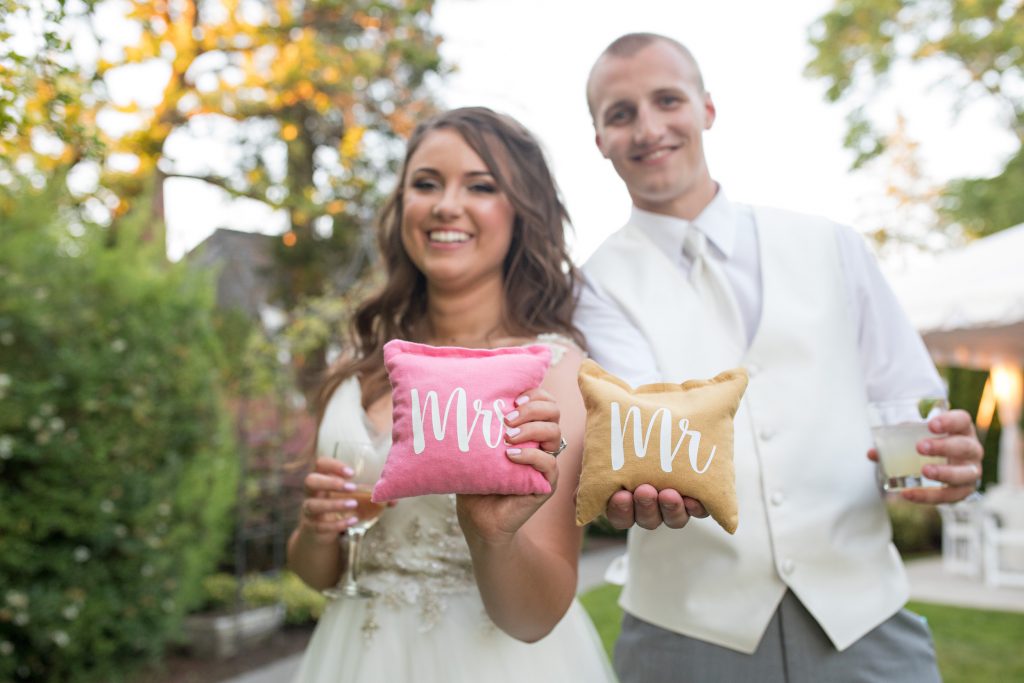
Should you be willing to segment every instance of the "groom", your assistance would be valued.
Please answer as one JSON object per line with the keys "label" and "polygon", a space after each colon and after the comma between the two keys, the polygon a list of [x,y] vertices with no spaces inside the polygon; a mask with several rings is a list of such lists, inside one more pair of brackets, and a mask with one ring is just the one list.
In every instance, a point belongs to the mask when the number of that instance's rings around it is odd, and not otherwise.
{"label": "groom", "polygon": [[[932,363],[857,233],[822,219],[733,203],[708,173],[702,137],[714,124],[716,109],[693,55],[675,40],[652,34],[630,34],[613,41],[593,66],[586,89],[598,146],[625,184],[634,203],[629,223],[605,242],[583,268],[587,279],[576,318],[596,361],[632,384],[711,377],[732,366],[745,366],[751,381],[735,421],[735,458],[741,524],[733,537],[713,524],[687,521],[707,514],[698,501],[648,485],[617,493],[608,504],[607,517],[618,528],[629,528],[628,579],[620,600],[626,614],[614,657],[623,683],[680,680],[735,681],[939,681],[930,634],[922,619],[903,609],[909,591],[876,478],[865,413],[868,400],[942,395],[945,391]],[[924,467],[924,475],[948,486],[903,492],[904,499],[930,504],[960,500],[975,490],[983,452],[968,414],[954,410],[930,422],[932,432],[949,436],[919,441],[918,451],[948,458],[949,465]]]}

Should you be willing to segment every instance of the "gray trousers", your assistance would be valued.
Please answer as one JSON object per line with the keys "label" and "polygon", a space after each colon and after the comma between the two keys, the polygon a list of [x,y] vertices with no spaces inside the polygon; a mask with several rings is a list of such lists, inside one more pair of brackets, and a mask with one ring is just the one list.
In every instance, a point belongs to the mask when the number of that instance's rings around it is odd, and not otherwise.
{"label": "gray trousers", "polygon": [[620,639],[616,642],[614,664],[621,683],[865,683],[936,683],[941,681],[930,631],[922,618],[903,609],[842,652],[836,650],[818,624],[793,594],[787,591],[755,652],[749,655],[674,633],[625,614]]}

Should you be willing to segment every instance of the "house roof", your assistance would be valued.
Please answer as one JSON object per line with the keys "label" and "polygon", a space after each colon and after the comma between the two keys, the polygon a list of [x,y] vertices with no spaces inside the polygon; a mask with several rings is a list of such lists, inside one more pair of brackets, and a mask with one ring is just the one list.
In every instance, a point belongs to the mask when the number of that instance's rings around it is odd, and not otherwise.
{"label": "house roof", "polygon": [[936,358],[958,364],[984,367],[1002,360],[1024,361],[1024,231],[1024,223],[972,242],[961,248],[942,253],[929,263],[892,279],[892,285],[913,323]]}
{"label": "house roof", "polygon": [[223,228],[219,228],[185,256],[186,263],[205,270],[217,269],[217,305],[222,308],[233,308],[243,310],[252,318],[258,320],[262,309],[272,300],[274,293],[274,271],[277,266],[273,256],[275,236]]}

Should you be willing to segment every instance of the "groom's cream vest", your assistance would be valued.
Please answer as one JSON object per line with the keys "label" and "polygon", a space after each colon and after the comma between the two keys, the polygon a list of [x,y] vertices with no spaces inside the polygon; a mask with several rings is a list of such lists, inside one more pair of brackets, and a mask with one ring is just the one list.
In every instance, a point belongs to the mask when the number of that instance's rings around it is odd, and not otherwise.
{"label": "groom's cream vest", "polygon": [[787,587],[800,599],[840,651],[896,612],[906,601],[909,591],[872,466],[865,456],[871,441],[865,415],[866,394],[857,350],[857,332],[848,308],[834,231],[828,222],[777,210],[755,209],[762,272],[763,304],[760,324],[750,346],[706,332],[691,286],[681,271],[637,227],[627,226],[608,239],[584,267],[585,274],[610,296],[648,340],[665,382],[708,377],[740,364],[749,371],[750,383],[735,420],[736,485],[739,502],[739,528],[733,537],[709,520],[692,520],[683,530],[634,528],[629,535],[629,577],[621,598],[623,608],[636,617],[672,631],[743,652],[753,652]]}

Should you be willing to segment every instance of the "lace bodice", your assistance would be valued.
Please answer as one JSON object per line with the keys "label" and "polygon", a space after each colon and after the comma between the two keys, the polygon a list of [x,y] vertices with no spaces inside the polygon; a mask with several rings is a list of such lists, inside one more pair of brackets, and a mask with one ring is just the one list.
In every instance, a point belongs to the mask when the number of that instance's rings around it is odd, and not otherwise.
{"label": "lace bodice", "polygon": [[[370,637],[376,629],[375,610],[380,607],[416,606],[419,610],[421,627],[426,630],[436,624],[444,610],[446,596],[475,589],[469,550],[457,520],[454,495],[430,495],[400,500],[393,506],[385,509],[376,525],[367,532],[360,550],[360,583],[379,594],[372,602],[362,629]],[[362,409],[360,384],[356,378],[350,378],[340,385],[328,403],[318,433],[318,449],[321,457],[335,456],[344,461],[344,443],[371,444],[377,457],[376,467],[382,467],[390,446],[390,434],[378,434]],[[551,347],[553,366],[560,361],[571,341],[559,335],[540,335],[536,340]],[[482,623],[490,623],[482,613]]]}

